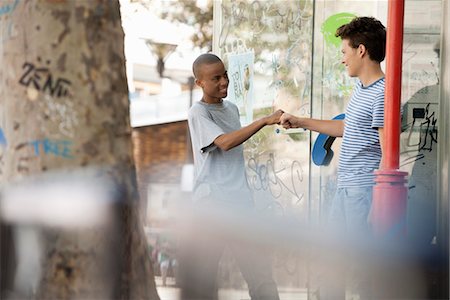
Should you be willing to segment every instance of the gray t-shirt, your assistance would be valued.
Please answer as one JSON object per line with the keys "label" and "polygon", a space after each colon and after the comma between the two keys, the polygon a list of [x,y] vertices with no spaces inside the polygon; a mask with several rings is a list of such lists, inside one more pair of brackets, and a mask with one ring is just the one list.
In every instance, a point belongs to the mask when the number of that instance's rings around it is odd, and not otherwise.
{"label": "gray t-shirt", "polygon": [[195,103],[188,112],[188,121],[192,143],[194,158],[194,201],[213,200],[234,204],[248,205],[253,203],[252,195],[247,183],[245,171],[245,164],[242,145],[237,146],[227,151],[222,150],[213,143],[216,138],[223,134],[237,130],[241,128],[238,109],[236,105],[225,100],[221,103],[215,104],[210,104],[200,101]]}

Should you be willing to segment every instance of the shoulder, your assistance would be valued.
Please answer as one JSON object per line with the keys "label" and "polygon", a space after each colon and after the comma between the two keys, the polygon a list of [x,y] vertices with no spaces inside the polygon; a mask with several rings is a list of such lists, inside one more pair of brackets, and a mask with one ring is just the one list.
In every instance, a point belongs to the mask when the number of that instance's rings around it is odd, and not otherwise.
{"label": "shoulder", "polygon": [[384,93],[385,87],[385,79],[384,77],[378,81],[376,87],[378,89],[383,91]]}
{"label": "shoulder", "polygon": [[202,104],[199,102],[195,102],[191,107],[188,112],[188,117],[191,118],[202,115],[206,115],[208,114],[208,110],[207,106]]}
{"label": "shoulder", "polygon": [[383,78],[385,77],[381,78],[376,82],[373,84],[372,89],[378,92],[379,93],[384,93],[385,89],[385,78]]}
{"label": "shoulder", "polygon": [[362,83],[361,81],[358,81],[353,94],[354,97],[360,99],[364,100],[367,102],[371,102],[379,98],[384,98],[385,88],[385,82],[384,77],[383,77],[365,87]]}
{"label": "shoulder", "polygon": [[373,89],[376,95],[376,99],[378,99],[378,101],[384,101],[385,93],[385,80],[386,79],[382,78],[374,85]]}
{"label": "shoulder", "polygon": [[226,100],[223,101],[225,107],[229,109],[230,110],[237,112],[239,115],[239,110],[236,104],[230,101]]}
{"label": "shoulder", "polygon": [[231,107],[237,109],[237,105],[232,102],[228,100],[223,100],[224,105],[229,106],[227,107]]}

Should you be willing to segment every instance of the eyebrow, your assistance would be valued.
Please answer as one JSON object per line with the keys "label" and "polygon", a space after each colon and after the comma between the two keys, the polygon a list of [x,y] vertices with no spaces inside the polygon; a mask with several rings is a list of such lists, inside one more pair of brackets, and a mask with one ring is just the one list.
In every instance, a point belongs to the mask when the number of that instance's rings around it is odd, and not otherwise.
{"label": "eyebrow", "polygon": [[216,78],[221,77],[225,75],[229,76],[228,75],[228,73],[226,70],[225,72],[221,74],[217,74],[213,76],[212,77],[212,78]]}

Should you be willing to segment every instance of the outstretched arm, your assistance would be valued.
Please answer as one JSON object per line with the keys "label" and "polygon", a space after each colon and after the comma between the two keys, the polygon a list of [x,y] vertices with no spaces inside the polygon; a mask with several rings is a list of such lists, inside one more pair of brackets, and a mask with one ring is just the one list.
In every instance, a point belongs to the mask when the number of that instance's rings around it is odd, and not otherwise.
{"label": "outstretched arm", "polygon": [[266,125],[280,124],[280,118],[283,113],[282,109],[277,111],[270,115],[255,121],[247,126],[235,131],[228,133],[223,134],[219,136],[214,140],[214,144],[221,149],[227,151],[241,144],[247,140]]}
{"label": "outstretched arm", "polygon": [[287,113],[284,113],[280,120],[281,125],[286,129],[291,128],[302,128],[314,131],[325,134],[329,136],[336,137],[342,137],[344,130],[344,120],[322,120],[307,118],[303,118],[297,117]]}

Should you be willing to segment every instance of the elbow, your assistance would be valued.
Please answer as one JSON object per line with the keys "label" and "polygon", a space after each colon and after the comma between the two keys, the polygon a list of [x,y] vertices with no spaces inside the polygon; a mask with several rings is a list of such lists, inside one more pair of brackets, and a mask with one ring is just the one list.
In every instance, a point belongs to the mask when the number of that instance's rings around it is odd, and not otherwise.
{"label": "elbow", "polygon": [[218,148],[219,148],[224,151],[228,151],[232,149],[234,147],[230,144],[224,143],[220,144],[216,144]]}
{"label": "elbow", "polygon": [[234,147],[231,142],[228,141],[220,137],[218,137],[214,142],[215,145],[220,149],[224,151],[228,151]]}
{"label": "elbow", "polygon": [[336,138],[342,138],[343,136],[343,131],[333,131],[335,132],[331,132],[330,131],[329,136]]}

